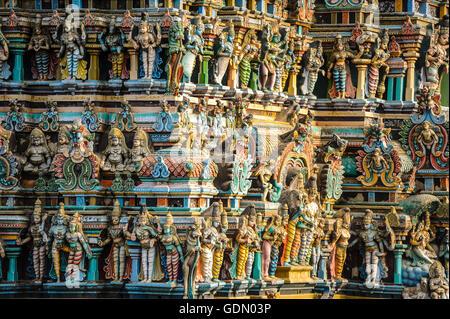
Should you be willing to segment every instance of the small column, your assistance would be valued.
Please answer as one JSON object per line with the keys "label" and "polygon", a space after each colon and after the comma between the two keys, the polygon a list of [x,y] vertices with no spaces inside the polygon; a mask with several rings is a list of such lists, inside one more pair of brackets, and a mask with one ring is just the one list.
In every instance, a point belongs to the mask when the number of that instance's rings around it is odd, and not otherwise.
{"label": "small column", "polygon": [[88,49],[87,52],[89,53],[90,57],[90,65],[88,73],[88,80],[94,80],[98,81],[100,78],[99,58],[100,53],[98,49]]}
{"label": "small column", "polygon": [[134,49],[129,48],[128,50],[130,57],[130,80],[134,80],[138,79],[138,55],[136,50]]}
{"label": "small column", "polygon": [[414,4],[415,0],[407,0],[406,9],[407,12],[414,12],[415,6]]}
{"label": "small column", "polygon": [[100,255],[103,250],[103,248],[93,248],[91,249],[92,255],[92,257],[89,262],[89,265],[87,277],[87,281],[98,281],[99,279],[98,260]]}
{"label": "small column", "polygon": [[22,82],[24,79],[23,56],[24,58],[24,49],[20,49],[15,48],[11,49],[11,52],[14,56],[14,66],[12,74],[12,81],[15,82]]}
{"label": "small column", "polygon": [[19,247],[6,247],[5,249],[6,257],[8,258],[9,262],[8,270],[7,275],[7,281],[9,282],[13,282],[18,281],[17,262],[17,258],[19,257],[21,248]]}
{"label": "small column", "polygon": [[79,7],[80,9],[82,6],[81,0],[72,0],[72,3],[75,7],[75,5]]}
{"label": "small column", "polygon": [[396,85],[395,96],[395,100],[401,101],[403,100],[404,82],[404,76],[402,76],[396,78]]}
{"label": "small column", "polygon": [[41,10],[42,8],[42,0],[35,0],[35,9],[37,10]]}
{"label": "small column", "polygon": [[132,261],[131,282],[137,282],[139,281],[140,261],[141,249],[139,243],[131,241],[128,241],[129,249],[129,254]]}
{"label": "small column", "polygon": [[407,246],[405,245],[396,245],[395,249],[394,250],[395,263],[394,268],[394,283],[397,284],[402,284],[402,256]]}
{"label": "small column", "polygon": [[358,71],[358,81],[357,85],[356,98],[359,99],[363,99],[365,98],[366,74],[367,68],[370,63],[370,59],[353,59],[352,61],[355,65]]}
{"label": "small column", "polygon": [[393,93],[394,87],[393,89],[394,83],[394,78],[392,77],[388,77],[387,80],[388,80],[387,91],[387,101],[392,101],[393,99]]}
{"label": "small column", "polygon": [[290,70],[292,71],[289,71],[289,78],[288,91],[288,95],[296,96],[297,94],[297,79],[298,71],[294,70]]}
{"label": "small column", "polygon": [[229,65],[228,72],[228,77],[227,86],[229,86],[231,88],[236,88],[236,83],[237,65],[235,68],[234,63],[232,66],[231,60]]}
{"label": "small column", "polygon": [[203,56],[203,60],[200,69],[199,80],[199,84],[208,84],[209,79],[208,78],[208,66],[210,58],[209,56]]}
{"label": "small column", "polygon": [[417,58],[420,56],[418,52],[413,51],[409,51],[404,54],[404,59],[406,60],[407,64],[407,78],[406,82],[405,99],[407,101],[414,101],[415,97],[415,65]]}

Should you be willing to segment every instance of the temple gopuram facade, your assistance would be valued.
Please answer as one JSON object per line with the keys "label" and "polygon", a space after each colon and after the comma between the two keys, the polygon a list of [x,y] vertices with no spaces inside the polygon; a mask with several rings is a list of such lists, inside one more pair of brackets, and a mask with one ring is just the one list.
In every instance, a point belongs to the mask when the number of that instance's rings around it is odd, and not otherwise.
{"label": "temple gopuram facade", "polygon": [[0,298],[156,298],[345,299],[350,298],[449,299],[449,112],[449,2],[440,0],[4,0],[0,1]]}

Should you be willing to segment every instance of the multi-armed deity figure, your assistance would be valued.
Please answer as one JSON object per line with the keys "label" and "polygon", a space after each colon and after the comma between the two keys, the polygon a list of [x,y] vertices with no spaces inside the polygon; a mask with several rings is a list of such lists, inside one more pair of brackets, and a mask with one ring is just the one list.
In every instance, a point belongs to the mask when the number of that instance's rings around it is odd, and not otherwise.
{"label": "multi-armed deity figure", "polygon": [[372,288],[378,286],[380,279],[378,274],[379,268],[379,258],[382,257],[384,252],[382,240],[372,218],[373,213],[370,209],[366,209],[362,224],[362,228],[358,234],[358,237],[352,242],[347,247],[351,247],[359,241],[363,245],[364,249],[364,255],[365,271],[366,277],[365,284],[368,288]]}
{"label": "multi-armed deity figure", "polygon": [[156,55],[156,47],[160,45],[161,41],[161,33],[160,26],[158,23],[154,25],[150,24],[148,15],[145,13],[143,13],[138,27],[133,27],[132,34],[129,40],[133,45],[134,48],[140,52],[140,59],[143,71],[144,72],[140,72],[143,78],[148,79],[152,78],[152,74],[153,72]]}
{"label": "multi-armed deity figure", "polygon": [[235,36],[234,25],[231,19],[227,23],[225,29],[223,29],[218,38],[217,48],[216,55],[216,62],[214,66],[214,82],[217,84],[222,84],[222,80],[229,66],[230,60],[235,58],[233,54],[234,46],[234,40]]}
{"label": "multi-armed deity figure", "polygon": [[330,245],[331,256],[330,269],[331,277],[332,279],[343,280],[342,275],[343,270],[347,252],[347,248],[349,244],[349,240],[351,236],[350,229],[351,218],[350,215],[350,208],[344,208],[336,213],[336,219]]}
{"label": "multi-armed deity figure", "polygon": [[259,48],[260,44],[259,44],[257,36],[254,30],[250,28],[247,32],[244,37],[242,45],[242,49],[237,60],[239,64],[239,76],[241,83],[241,87],[245,89],[248,88],[252,70],[251,62],[258,57],[259,53]]}
{"label": "multi-armed deity figure", "polygon": [[25,157],[23,161],[24,166],[23,171],[37,174],[38,172],[47,173],[50,166],[52,160],[50,150],[47,144],[47,141],[43,132],[38,128],[34,128],[30,134],[30,141],[28,146],[24,154]]}
{"label": "multi-armed deity figure", "polygon": [[56,276],[58,282],[60,282],[60,273],[61,257],[61,253],[66,246],[65,240],[66,238],[66,234],[68,231],[69,216],[66,215],[64,209],[64,204],[60,202],[58,212],[52,219],[52,225],[49,231],[49,236],[51,244],[51,252],[53,264],[53,268],[55,272]]}
{"label": "multi-armed deity figure", "polygon": [[434,261],[431,265],[429,269],[429,285],[430,295],[432,299],[449,299],[449,287],[448,278],[445,277],[445,269],[439,261]]}
{"label": "multi-armed deity figure", "polygon": [[274,263],[275,269],[278,263],[279,249],[280,243],[282,243],[286,234],[286,233],[282,224],[282,215],[276,215],[271,217],[266,226],[264,230],[263,236],[262,257],[262,274],[263,280],[270,281],[275,279],[274,274],[270,271]]}
{"label": "multi-armed deity figure", "polygon": [[187,22],[186,16],[182,15],[180,21],[172,22],[169,30],[168,37],[169,53],[169,57],[166,64],[165,69],[167,76],[166,94],[171,93],[177,94],[179,86],[179,82],[181,78],[183,72],[183,68],[181,66],[181,61],[183,56],[186,52],[183,42],[184,42],[184,29]]}
{"label": "multi-armed deity figure", "polygon": [[69,14],[65,19],[63,25],[59,24],[57,32],[54,36],[54,40],[62,45],[61,46],[58,56],[62,61],[61,65],[63,68],[61,72],[63,76],[63,79],[75,80],[76,79],[86,79],[86,70],[87,62],[83,58],[85,54],[86,33],[83,22],[75,21],[75,18],[73,14]]}
{"label": "multi-armed deity figure", "polygon": [[325,71],[320,69],[324,63],[323,53],[323,49],[321,41],[316,41],[315,46],[311,45],[309,50],[305,54],[304,58],[305,64],[303,76],[304,82],[305,80],[306,89],[303,93],[307,95],[312,95],[317,81],[319,72],[325,75]]}
{"label": "multi-armed deity figure", "polygon": [[169,278],[169,282],[172,286],[176,286],[176,282],[179,274],[180,262],[183,263],[184,262],[184,258],[181,246],[181,242],[178,236],[176,228],[173,224],[173,216],[169,213],[163,226],[163,232],[158,237],[161,241],[165,248],[166,252],[166,265]]}
{"label": "multi-armed deity figure", "polygon": [[201,246],[200,240],[202,236],[202,224],[200,218],[195,218],[193,224],[187,228],[185,246],[186,244],[186,250],[184,258],[183,267],[182,265],[184,280],[184,298],[188,298],[193,299],[195,296],[195,286],[196,276],[200,254]]}
{"label": "multi-armed deity figure", "polygon": [[183,67],[183,71],[182,82],[190,82],[195,63],[198,56],[200,64],[202,61],[204,50],[204,41],[203,36],[204,26],[202,21],[201,16],[197,16],[195,19],[193,24],[189,25],[186,39],[185,40],[184,45],[186,52],[181,61],[181,66]]}
{"label": "multi-armed deity figure", "polygon": [[112,71],[110,74],[112,79],[120,79],[122,75],[123,66],[124,60],[124,50],[125,36],[121,30],[121,29],[116,26],[116,16],[111,16],[108,31],[106,35],[103,32],[98,35],[98,39],[100,43],[102,51],[106,52],[110,52],[111,56],[112,67]]}
{"label": "multi-armed deity figure", "polygon": [[[368,84],[369,98],[376,98],[374,97],[382,98],[385,91],[385,79],[389,72],[389,66],[386,61],[390,58],[389,50],[388,52],[389,37],[387,29],[385,29],[382,38],[377,37],[376,41],[377,43],[377,47],[371,61],[368,71]],[[384,71],[380,79],[380,70]]]}
{"label": "multi-armed deity figure", "polygon": [[126,167],[128,160],[129,154],[129,150],[126,145],[125,139],[123,133],[119,129],[115,128],[111,128],[108,137],[108,144],[102,155],[100,166],[103,170],[108,171],[114,172],[119,171],[123,171]]}
{"label": "multi-armed deity figure", "polygon": [[330,97],[333,98],[343,99],[347,97],[353,97],[355,89],[351,83],[351,78],[349,70],[348,59],[359,58],[362,53],[361,52],[356,55],[346,49],[344,43],[340,34],[338,34],[335,41],[334,48],[333,52],[331,56],[328,68],[327,77],[329,80],[333,75],[333,85],[337,93],[336,95],[331,89],[330,92]]}
{"label": "multi-armed deity figure", "polygon": [[[121,213],[120,204],[117,198],[114,202],[113,210],[111,211],[110,224],[106,231],[106,239],[99,239],[98,244],[99,247],[103,247],[111,243],[111,251],[107,259],[107,264],[105,267],[106,279],[111,279],[111,278],[115,281],[122,281],[125,273],[126,257],[126,240],[123,227],[120,226],[120,221]],[[106,269],[108,266],[113,268],[112,276],[110,276],[110,272]]]}
{"label": "multi-armed deity figure", "polygon": [[425,221],[420,221],[416,226],[415,224],[411,231],[410,238],[410,247],[407,253],[413,260],[412,266],[427,264],[431,264],[437,257],[436,253],[429,243],[435,239],[435,235],[430,226],[430,216],[429,212],[426,212]]}
{"label": "multi-armed deity figure", "polygon": [[448,44],[449,36],[449,18],[447,14],[441,21],[440,25],[437,27],[432,36],[429,50],[427,51],[425,64],[426,72],[426,84],[433,92],[440,87],[440,82],[442,72],[448,73],[449,65],[449,59],[448,54],[449,42]]}
{"label": "multi-armed deity figure", "polygon": [[39,16],[37,21],[34,27],[33,34],[28,45],[28,51],[34,51],[34,56],[37,69],[38,73],[38,80],[47,80],[49,72],[50,56],[50,39],[48,35],[42,33],[41,22],[41,17]]}
{"label": "multi-armed deity figure", "polygon": [[7,63],[9,56],[9,48],[8,46],[9,42],[1,31],[1,22],[0,25],[0,79],[4,79],[5,80],[9,78],[11,74],[10,68],[8,63]]}
{"label": "multi-armed deity figure", "polygon": [[81,281],[80,263],[84,263],[83,256],[83,252],[85,252],[88,259],[92,259],[92,254],[87,238],[83,232],[82,228],[81,217],[77,211],[72,217],[69,224],[68,230],[65,235],[65,237],[68,243],[69,250],[68,263],[66,269],[66,278],[71,284],[77,281]]}
{"label": "multi-armed deity figure", "polygon": [[260,79],[261,89],[265,91],[268,90],[272,90],[275,83],[276,77],[276,71],[279,67],[277,59],[279,52],[280,52],[279,43],[281,40],[281,33],[280,35],[278,24],[274,23],[273,25],[269,24],[266,24],[263,29],[263,37],[261,54],[260,75]]}
{"label": "multi-armed deity figure", "polygon": [[35,275],[35,282],[42,282],[45,273],[46,259],[48,237],[46,232],[44,228],[47,216],[47,214],[42,212],[42,206],[41,201],[37,199],[34,206],[34,210],[31,216],[30,224],[27,230],[26,238],[21,239],[20,237],[16,240],[16,244],[20,246],[32,241],[33,266]]}

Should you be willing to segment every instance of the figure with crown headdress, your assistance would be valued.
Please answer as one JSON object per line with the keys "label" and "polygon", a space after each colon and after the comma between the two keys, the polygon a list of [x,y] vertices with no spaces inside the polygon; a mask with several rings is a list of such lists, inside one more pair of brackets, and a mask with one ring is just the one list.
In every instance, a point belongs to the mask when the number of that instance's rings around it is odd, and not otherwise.
{"label": "figure with crown headdress", "polygon": [[178,278],[180,262],[182,263],[184,262],[184,258],[181,246],[181,242],[178,236],[176,228],[173,224],[173,216],[169,213],[163,226],[163,232],[158,236],[165,248],[166,252],[166,264],[167,270],[169,277],[169,283],[174,287],[176,286],[176,282]]}
{"label": "figure with crown headdress", "polygon": [[216,229],[218,234],[213,256],[213,269],[212,274],[213,276],[212,281],[220,281],[219,277],[221,268],[222,267],[225,249],[229,241],[226,233],[228,229],[228,218],[226,213],[223,207],[223,203],[220,199],[219,204],[220,222],[218,223],[213,221],[213,225]]}
{"label": "figure with crown headdress", "polygon": [[328,67],[327,78],[330,79],[333,74],[333,86],[329,93],[331,98],[343,99],[347,97],[354,97],[354,94],[356,91],[351,82],[351,77],[348,62],[349,59],[359,58],[362,53],[362,51],[356,55],[346,49],[344,43],[340,34],[338,34],[335,41],[334,48],[332,55],[331,55]]}
{"label": "figure with crown headdress", "polygon": [[312,95],[317,81],[319,72],[325,75],[325,71],[321,69],[324,63],[322,41],[315,41],[313,45],[311,45],[309,49],[305,54],[303,58],[305,62],[305,66],[303,70],[303,78],[306,85],[306,89],[303,93],[307,95]]}
{"label": "figure with crown headdress", "polygon": [[[201,247],[201,262],[201,274],[203,278],[203,282],[207,283],[211,283],[213,279],[214,253],[219,237],[218,228],[220,224],[220,208],[218,202],[214,202],[211,206],[204,210],[202,213],[204,224],[202,228]],[[216,269],[217,277],[220,270]]]}
{"label": "figure with crown headdress", "polygon": [[384,254],[383,244],[376,225],[374,224],[373,217],[373,213],[370,209],[366,209],[362,224],[362,229],[358,232],[358,237],[349,244],[348,248],[359,242],[363,246],[364,250],[365,277],[366,275],[365,285],[369,288],[373,288],[378,286],[380,281],[379,270],[379,260]]}
{"label": "figure with crown headdress", "polygon": [[[214,77],[213,77],[215,84],[222,85],[222,80],[227,70],[230,63],[230,60],[236,58],[233,54],[234,48],[234,40],[235,36],[234,25],[231,19],[227,21],[225,28],[222,31],[217,38],[216,47],[216,61],[214,65]],[[233,64],[235,61],[233,60]]]}
{"label": "figure with crown headdress", "polygon": [[140,59],[143,72],[139,72],[143,78],[151,80],[156,56],[156,47],[160,45],[161,41],[161,35],[160,24],[156,24],[154,25],[149,23],[149,18],[147,13],[142,13],[141,20],[139,23],[139,26],[134,26],[129,40],[137,51],[139,48],[140,55]]}
{"label": "figure with crown headdress", "polygon": [[110,131],[108,135],[108,144],[102,155],[100,166],[104,171],[112,171],[110,172],[122,171],[125,169],[128,162],[129,153],[129,149],[127,147],[123,133],[117,128],[113,127]]}
{"label": "figure with crown headdress", "polygon": [[159,222],[159,218],[152,216],[148,211],[146,205],[142,205],[141,210],[137,218],[137,221],[132,231],[125,230],[123,233],[133,241],[138,240],[141,246],[141,271],[139,277],[141,282],[148,283],[154,281],[158,281],[164,278],[164,275],[161,270],[161,264],[159,248],[157,241],[158,236],[161,232],[161,228]]}
{"label": "figure with crown headdress", "polygon": [[116,16],[111,16],[108,31],[106,35],[103,32],[98,35],[98,39],[100,43],[102,51],[107,52],[109,51],[111,55],[112,69],[110,72],[111,79],[121,79],[123,73],[124,57],[124,50],[125,36],[121,30],[121,29],[116,26]]}
{"label": "figure with crown headdress", "polygon": [[412,258],[413,262],[410,266],[420,266],[424,264],[431,264],[437,257],[435,250],[430,246],[430,242],[432,242],[435,238],[435,233],[431,230],[430,217],[429,211],[425,213],[425,219],[420,221],[418,224],[414,225],[411,231],[410,236],[410,247],[407,252],[406,255]]}
{"label": "figure with crown headdress", "polygon": [[29,144],[24,154],[25,158],[22,162],[24,165],[23,171],[36,174],[39,172],[46,173],[50,166],[52,160],[50,150],[47,144],[47,141],[43,132],[38,128],[34,128],[30,134],[30,139]]}
{"label": "figure with crown headdress", "polygon": [[100,238],[98,242],[98,247],[103,247],[111,243],[111,251],[109,255],[106,259],[106,264],[104,268],[106,274],[105,278],[120,282],[124,279],[126,267],[126,257],[127,249],[126,240],[123,227],[120,225],[121,213],[120,202],[116,199],[110,215],[110,224],[106,231],[106,238],[102,239]]}
{"label": "figure with crown headdress", "polygon": [[0,79],[4,79],[5,80],[9,78],[12,73],[11,73],[9,64],[7,63],[9,56],[9,48],[8,46],[9,42],[2,32],[1,31],[1,22],[0,24]]}
{"label": "figure with crown headdress", "polygon": [[63,23],[58,26],[57,31],[53,38],[57,43],[61,44],[61,47],[58,56],[62,60],[61,65],[61,73],[64,79],[72,80],[79,79],[86,80],[87,70],[86,72],[87,61],[83,60],[85,54],[86,34],[84,24],[80,21],[76,21],[73,13],[69,13],[66,17]]}
{"label": "figure with crown headdress", "polygon": [[183,72],[183,68],[181,67],[181,63],[183,56],[186,52],[184,45],[185,32],[185,28],[188,23],[186,16],[187,15],[181,14],[181,17],[179,21],[172,21],[169,29],[168,36],[169,56],[165,67],[165,71],[167,75],[166,94],[173,93],[176,95],[178,94],[179,84]]}
{"label": "figure with crown headdress", "polygon": [[282,224],[282,216],[278,214],[271,217],[265,226],[262,238],[263,239],[262,252],[262,276],[263,280],[267,281],[271,281],[275,279],[274,272],[270,274],[270,268],[271,264],[275,264],[275,269],[278,262],[279,251],[278,250],[280,245],[283,241],[286,234],[286,232]]}
{"label": "figure with crown headdress", "polygon": [[139,172],[142,167],[144,158],[152,153],[149,148],[148,141],[147,133],[141,129],[138,129],[134,136],[133,141],[133,146],[130,152],[130,158],[126,169],[131,172]]}
{"label": "figure with crown headdress", "polygon": [[186,239],[185,243],[186,247],[186,250],[182,267],[184,280],[184,294],[183,298],[194,299],[195,295],[195,288],[196,276],[198,267],[198,263],[200,256],[202,232],[202,220],[199,218],[194,218],[194,223],[186,229]]}
{"label": "figure with crown headdress", "polygon": [[[383,35],[381,39],[377,36],[376,41],[377,45],[373,56],[370,63],[368,71],[368,88],[369,98],[382,98],[385,91],[385,80],[390,70],[387,61],[390,57],[390,54],[388,50],[389,38],[388,31],[386,28],[383,32]],[[380,70],[384,71],[380,79]]]}
{"label": "figure with crown headdress", "polygon": [[31,218],[30,224],[27,230],[27,233],[25,239],[20,237],[16,240],[16,244],[20,246],[32,241],[32,251],[33,265],[35,276],[35,282],[42,282],[45,273],[46,259],[46,253],[48,249],[47,243],[48,241],[48,236],[44,228],[45,223],[47,218],[47,214],[42,212],[42,204],[40,200],[41,199],[37,199],[34,205],[34,209]]}
{"label": "figure with crown headdress", "polygon": [[239,76],[241,88],[246,89],[251,86],[250,79],[253,72],[251,62],[257,59],[259,55],[259,51],[261,44],[259,43],[257,35],[253,29],[249,29],[245,35],[241,46],[242,48],[237,59],[237,63],[239,66]]}
{"label": "figure with crown headdress", "polygon": [[48,35],[42,33],[41,17],[38,14],[36,23],[33,30],[33,34],[28,45],[28,51],[34,51],[34,57],[38,73],[38,80],[47,80],[49,71],[50,57],[50,39]]}
{"label": "figure with crown headdress", "polygon": [[61,257],[61,253],[67,249],[66,242],[65,243],[66,234],[68,231],[68,227],[69,217],[65,214],[64,207],[64,203],[59,203],[59,209],[56,215],[53,216],[52,221],[52,225],[49,231],[49,242],[51,246],[51,253],[53,265],[53,269],[56,275],[57,282],[60,282],[60,273]]}
{"label": "figure with crown headdress", "polygon": [[196,61],[197,56],[201,64],[203,57],[204,41],[203,37],[204,25],[202,21],[200,14],[195,19],[193,24],[189,25],[186,39],[185,40],[184,45],[186,52],[181,61],[181,66],[183,67],[183,71],[182,82],[186,83],[191,81],[192,74]]}
{"label": "figure with crown headdress", "polygon": [[332,237],[331,242],[329,246],[329,250],[331,251],[330,260],[330,273],[332,279],[343,280],[342,275],[343,269],[347,254],[347,248],[349,244],[349,240],[351,236],[350,229],[351,218],[350,215],[350,208],[344,208],[338,211],[335,216],[336,220],[334,224],[334,229],[332,233]]}

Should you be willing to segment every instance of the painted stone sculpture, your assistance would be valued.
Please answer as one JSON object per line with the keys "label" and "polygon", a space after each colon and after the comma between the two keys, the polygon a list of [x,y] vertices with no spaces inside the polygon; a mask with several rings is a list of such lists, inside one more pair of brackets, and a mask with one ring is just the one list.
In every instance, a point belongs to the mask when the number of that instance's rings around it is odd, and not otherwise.
{"label": "painted stone sculpture", "polygon": [[166,252],[166,265],[169,278],[169,282],[173,288],[175,287],[178,278],[180,265],[184,262],[184,258],[181,246],[181,242],[178,236],[176,228],[173,224],[173,216],[169,213],[164,224],[162,233],[158,237],[165,248]]}
{"label": "painted stone sculpture", "polygon": [[407,255],[413,259],[411,266],[414,266],[426,264],[431,264],[437,257],[435,250],[430,246],[430,242],[431,242],[435,239],[435,235],[432,231],[430,227],[430,219],[429,212],[426,212],[425,220],[420,222],[416,225],[414,225],[411,231],[410,236],[410,246]]}
{"label": "painted stone sculpture", "polygon": [[10,110],[7,115],[5,119],[2,120],[2,126],[7,130],[18,132],[22,131],[25,127],[24,121],[25,121],[22,111],[23,104],[19,103],[17,99],[15,99],[10,102]]}
{"label": "painted stone sculpture", "polygon": [[262,274],[263,280],[267,281],[271,281],[275,279],[274,275],[274,271],[270,271],[277,268],[276,267],[278,263],[279,251],[279,243],[283,243],[286,233],[282,224],[282,215],[276,215],[271,217],[266,226],[264,230],[263,238],[262,255]]}
{"label": "painted stone sculpture", "polygon": [[252,79],[251,84],[249,83],[251,78],[252,73],[252,69],[251,62],[258,57],[260,44],[254,30],[250,28],[245,35],[241,46],[242,48],[237,59],[239,67],[239,72],[240,84],[243,89],[247,89],[249,86],[253,89],[256,89],[255,85],[256,85]]}
{"label": "painted stone sculpture", "polygon": [[0,79],[6,80],[10,77],[12,73],[11,73],[9,64],[7,63],[9,56],[9,48],[8,46],[9,42],[6,38],[1,31],[1,22],[0,25]]}
{"label": "painted stone sculpture", "polygon": [[[390,58],[390,54],[388,50],[389,38],[387,29],[383,30],[383,35],[381,39],[377,37],[376,39],[377,45],[374,55],[371,60],[368,71],[368,93],[369,98],[382,98],[385,91],[385,81],[386,77],[390,70],[389,65],[385,62]],[[380,70],[383,72],[380,78]]]}
{"label": "painted stone sculpture", "polygon": [[444,272],[444,268],[439,261],[435,261],[430,267],[429,272],[430,279],[429,280],[429,285],[430,295],[432,299],[449,299],[449,289],[448,278],[445,278]]}
{"label": "painted stone sculpture", "polygon": [[[220,224],[220,216],[219,205],[217,202],[212,204],[209,208],[202,212],[202,216],[204,219],[204,224],[202,228],[202,233],[200,250],[201,256],[201,266],[202,264],[201,274],[203,278],[202,282],[208,283],[212,282],[213,277],[214,259],[214,250],[218,244],[219,234],[217,228]],[[220,272],[220,266],[216,273]]]}
{"label": "painted stone sculpture", "polygon": [[304,58],[305,62],[305,68],[304,66],[303,76],[306,87],[302,94],[308,95],[312,95],[318,78],[318,77],[320,71],[324,77],[326,72],[320,68],[324,65],[323,50],[321,41],[317,41],[315,44],[311,45],[309,50],[305,54]]}
{"label": "painted stone sculpture", "polygon": [[10,140],[12,133],[11,131],[6,130],[2,127],[0,127],[0,190],[7,190],[12,189],[17,186],[19,181],[17,176],[19,172],[18,167],[20,162],[24,163],[13,154],[9,148]]}
{"label": "painted stone sculpture", "polygon": [[216,61],[214,65],[214,83],[220,85],[222,84],[222,80],[227,70],[230,63],[234,63],[235,58],[233,54],[234,48],[234,40],[235,36],[234,25],[232,20],[228,20],[226,25],[220,34],[216,45],[218,47],[216,53]]}
{"label": "painted stone sculpture", "polygon": [[181,67],[181,63],[183,56],[186,52],[184,45],[184,34],[185,28],[187,24],[186,16],[182,15],[179,21],[171,21],[168,35],[169,47],[169,57],[165,67],[165,71],[167,76],[166,93],[168,95],[171,91],[174,95],[178,94],[179,85],[181,78],[183,74],[183,68]]}
{"label": "painted stone sculpture", "polygon": [[39,17],[34,28],[32,36],[28,45],[28,51],[34,51],[34,57],[38,74],[38,80],[47,80],[49,75],[50,57],[50,39],[47,35],[42,33],[41,22],[41,18]]}
{"label": "painted stone sculpture", "polygon": [[196,276],[198,267],[198,263],[200,256],[201,245],[200,240],[202,236],[202,224],[200,218],[195,218],[193,225],[189,226],[186,232],[186,239],[185,243],[186,247],[186,251],[183,264],[182,266],[184,279],[184,298],[188,298],[191,299],[195,298],[195,288]]}
{"label": "painted stone sculpture", "polygon": [[47,144],[47,141],[43,132],[40,129],[36,128],[31,131],[29,144],[24,154],[25,158],[23,170],[30,173],[36,174],[39,172],[45,173],[48,172],[52,159],[50,150]]}
{"label": "painted stone sculpture", "polygon": [[182,82],[191,82],[192,72],[193,72],[197,57],[198,57],[200,63],[202,62],[204,51],[204,41],[203,36],[204,26],[202,20],[200,16],[195,19],[193,24],[189,25],[187,36],[185,39],[184,45],[186,52],[181,61],[181,66],[183,70]]}
{"label": "painted stone sculpture", "polygon": [[149,148],[148,141],[148,137],[146,132],[141,129],[138,129],[135,134],[133,140],[133,146],[130,152],[130,158],[126,170],[133,172],[139,172],[143,166],[143,162],[144,158],[148,156],[151,152]]}
{"label": "painted stone sculpture", "polygon": [[64,209],[64,204],[60,202],[58,212],[52,219],[52,225],[49,231],[49,242],[51,246],[51,253],[53,265],[53,269],[56,275],[57,282],[60,282],[60,271],[62,254],[64,250],[67,246],[65,240],[68,230],[69,216],[66,215]]}
{"label": "painted stone sculpture", "polygon": [[263,32],[261,46],[261,53],[260,60],[261,58],[260,70],[260,79],[261,89],[265,91],[268,90],[272,90],[274,86],[276,78],[276,69],[279,69],[277,58],[279,51],[280,53],[279,43],[281,40],[281,35],[279,31],[279,27],[277,23],[272,24],[266,24],[263,29]]}
{"label": "painted stone sculpture", "polygon": [[104,171],[112,171],[110,172],[122,171],[125,169],[128,162],[129,154],[129,150],[127,147],[123,133],[117,128],[112,128],[108,135],[108,145],[104,151],[101,159],[100,166]]}
{"label": "painted stone sculpture", "polygon": [[53,101],[47,101],[46,104],[47,110],[43,112],[42,113],[41,122],[40,120],[39,127],[45,132],[56,132],[59,128],[59,114],[57,110],[57,102]]}
{"label": "painted stone sculpture", "polygon": [[41,201],[37,199],[34,205],[34,209],[30,219],[30,224],[27,230],[26,236],[22,239],[20,236],[16,241],[16,245],[20,246],[32,241],[32,251],[33,263],[32,261],[35,277],[35,281],[39,283],[43,281],[44,276],[46,269],[46,257],[48,249],[48,236],[44,228],[47,216],[47,213],[42,213],[42,205]]}
{"label": "painted stone sculpture", "polygon": [[344,267],[345,262],[347,255],[347,249],[349,245],[349,241],[351,236],[350,229],[351,218],[350,215],[350,208],[345,208],[337,213],[329,249],[331,252],[330,261],[331,259],[330,268],[331,278],[338,280],[344,280],[342,274]]}
{"label": "painted stone sculpture", "polygon": [[106,35],[103,32],[98,35],[98,39],[100,43],[102,51],[106,52],[110,52],[112,65],[112,69],[110,72],[110,79],[119,79],[123,78],[124,52],[125,35],[123,33],[120,28],[116,27],[116,16],[111,16],[108,31]]}

